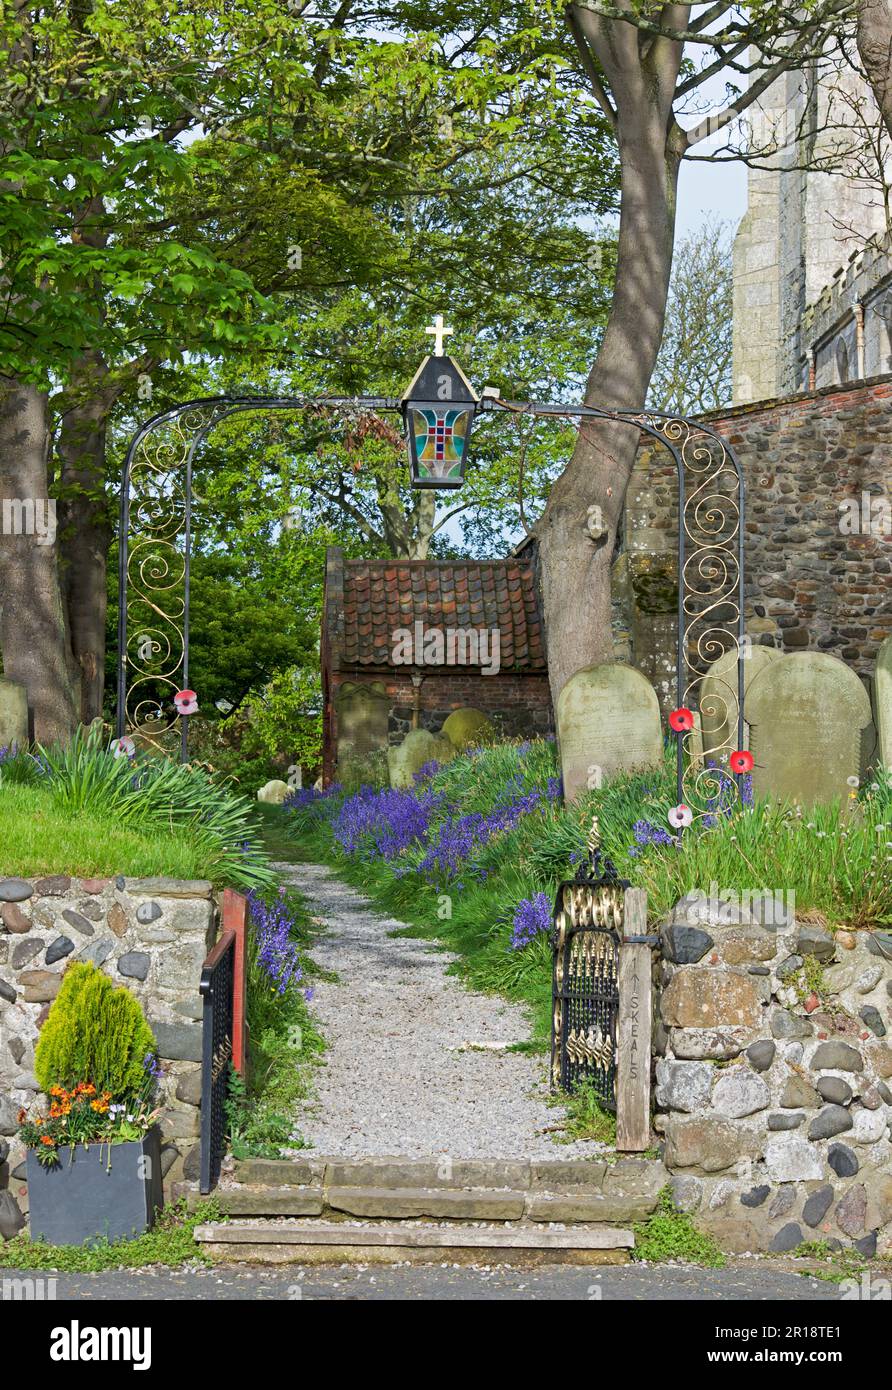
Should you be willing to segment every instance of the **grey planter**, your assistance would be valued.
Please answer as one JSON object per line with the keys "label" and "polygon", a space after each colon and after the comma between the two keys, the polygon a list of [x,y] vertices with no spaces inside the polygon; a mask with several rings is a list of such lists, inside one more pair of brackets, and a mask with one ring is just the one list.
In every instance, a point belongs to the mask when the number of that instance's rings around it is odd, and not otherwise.
{"label": "grey planter", "polygon": [[160,1150],[160,1132],[156,1126],[141,1140],[114,1145],[78,1145],[58,1151],[62,1163],[52,1168],[42,1167],[34,1150],[27,1151],[27,1168],[30,1232],[33,1240],[40,1239],[54,1245],[80,1245],[131,1238],[151,1228],[163,1202]]}

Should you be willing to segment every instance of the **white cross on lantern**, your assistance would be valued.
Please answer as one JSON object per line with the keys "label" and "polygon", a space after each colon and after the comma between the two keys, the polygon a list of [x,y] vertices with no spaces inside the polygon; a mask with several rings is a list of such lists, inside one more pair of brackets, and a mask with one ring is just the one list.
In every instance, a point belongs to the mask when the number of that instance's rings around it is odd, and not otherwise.
{"label": "white cross on lantern", "polygon": [[445,336],[453,335],[454,330],[450,327],[445,327],[442,314],[436,314],[433,325],[426,328],[424,333],[434,336],[435,340],[434,351],[434,355],[439,357],[444,355],[443,348],[443,340]]}

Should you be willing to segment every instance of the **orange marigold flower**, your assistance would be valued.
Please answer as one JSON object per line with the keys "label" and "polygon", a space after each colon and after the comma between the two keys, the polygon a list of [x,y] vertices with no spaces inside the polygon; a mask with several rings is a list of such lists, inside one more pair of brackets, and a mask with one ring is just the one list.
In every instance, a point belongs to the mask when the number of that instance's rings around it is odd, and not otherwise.
{"label": "orange marigold flower", "polygon": [[44,1145],[50,1147],[54,1147],[54,1140],[48,1135],[44,1135],[40,1137],[40,1142]]}
{"label": "orange marigold flower", "polygon": [[109,1105],[101,1100],[92,1100],[90,1103],[92,1109],[98,1113],[106,1113]]}
{"label": "orange marigold flower", "polygon": [[62,1087],[56,1085],[49,1088],[49,1095],[57,1097],[62,1097],[65,1093]]}

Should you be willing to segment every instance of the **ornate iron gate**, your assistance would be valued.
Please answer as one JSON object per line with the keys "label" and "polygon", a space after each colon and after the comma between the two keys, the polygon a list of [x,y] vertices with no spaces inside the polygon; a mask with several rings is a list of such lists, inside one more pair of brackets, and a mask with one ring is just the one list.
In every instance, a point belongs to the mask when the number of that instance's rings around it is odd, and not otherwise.
{"label": "ornate iron gate", "polygon": [[227,1129],[225,1107],[229,1085],[229,1075],[233,1054],[235,964],[236,932],[226,929],[204,962],[199,989],[203,1002],[201,1128],[200,1165],[200,1190],[203,1195],[209,1193],[218,1179],[225,1148]]}
{"label": "ornate iron gate", "polygon": [[617,1019],[619,1006],[618,965],[626,881],[620,880],[609,858],[601,862],[596,818],[589,840],[589,864],[581,867],[575,879],[560,883],[554,905],[553,1011],[551,1080],[553,1088],[572,1091],[581,1080],[590,1082],[603,1109],[616,1110]]}
{"label": "ornate iron gate", "polygon": [[[189,682],[190,562],[193,540],[192,473],[195,454],[214,428],[230,417],[253,412],[328,411],[344,417],[362,411],[400,411],[400,399],[379,397],[325,398],[219,396],[179,404],[146,420],[130,442],[122,473],[119,544],[117,733],[156,743],[179,724],[182,761],[188,758],[188,716],[178,713],[172,696]],[[729,753],[743,746],[744,629],[743,546],[744,481],[733,447],[709,424],[652,411],[620,411],[590,406],[506,401],[486,395],[479,404],[480,413],[501,412],[546,418],[619,423],[643,433],[667,449],[675,462],[679,485],[677,706],[696,706],[712,727],[726,730],[721,740],[713,741],[713,765],[704,767],[696,755],[697,732],[689,729],[677,739],[677,797],[699,817],[712,815],[719,800],[739,795],[741,778],[727,767]],[[732,656],[727,670],[717,676],[712,663],[725,654]],[[702,689],[708,673],[711,688]]]}

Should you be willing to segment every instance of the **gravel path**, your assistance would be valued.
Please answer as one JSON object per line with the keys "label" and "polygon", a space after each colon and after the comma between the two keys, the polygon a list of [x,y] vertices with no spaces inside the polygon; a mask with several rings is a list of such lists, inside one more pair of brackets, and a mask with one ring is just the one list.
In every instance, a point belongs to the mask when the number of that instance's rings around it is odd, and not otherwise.
{"label": "gravel path", "polygon": [[316,983],[313,1005],[327,1041],[326,1065],[317,1072],[317,1103],[298,1117],[299,1132],[323,1155],[356,1156],[531,1158],[593,1155],[603,1147],[589,1141],[558,1145],[545,1130],[562,1122],[564,1109],[545,1105],[544,1058],[483,1048],[478,1045],[525,1042],[531,1035],[522,1008],[491,996],[471,992],[445,970],[455,957],[424,940],[389,935],[406,924],[379,915],[366,899],[319,865],[279,864],[281,879],[303,893],[313,914],[328,928],[314,943],[311,956],[320,967],[337,973],[338,983]]}

